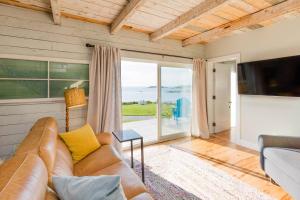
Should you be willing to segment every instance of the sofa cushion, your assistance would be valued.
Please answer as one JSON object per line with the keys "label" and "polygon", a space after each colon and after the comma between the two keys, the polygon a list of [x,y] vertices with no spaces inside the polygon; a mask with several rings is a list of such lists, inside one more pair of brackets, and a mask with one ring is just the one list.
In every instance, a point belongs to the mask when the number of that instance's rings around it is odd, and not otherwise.
{"label": "sofa cushion", "polygon": [[[72,159],[71,154],[66,146],[60,138],[57,138],[56,161],[55,159],[55,161],[52,173],[52,175],[59,176],[72,176],[73,174],[73,163]],[[53,188],[52,184],[51,187]]]}
{"label": "sofa cushion", "polygon": [[47,185],[47,170],[45,165],[41,159],[37,155],[33,154],[24,154],[22,155],[15,156],[1,165],[0,172],[0,199],[27,200],[40,200],[45,198],[45,196]]}
{"label": "sofa cushion", "polygon": [[54,176],[53,181],[56,191],[60,199],[67,200],[85,200],[83,199],[92,200],[124,200],[126,199],[121,185],[119,176],[86,176],[82,177],[70,176]]}
{"label": "sofa cushion", "polygon": [[74,175],[79,176],[87,176],[92,174],[100,170],[118,162],[122,160],[121,159],[119,155],[115,149],[110,145],[102,145],[101,147],[86,157],[82,160],[78,162],[74,165]]}
{"label": "sofa cushion", "polygon": [[266,159],[265,162],[265,172],[278,184],[287,192],[294,198],[292,199],[300,199],[300,184],[297,183],[293,178],[280,168],[272,162],[270,160]]}
{"label": "sofa cushion", "polygon": [[39,155],[41,157],[45,164],[48,170],[48,174],[49,180],[50,181],[56,155],[57,135],[58,130],[57,129],[57,124],[54,118],[49,117],[45,117],[38,120],[31,129],[27,136],[25,138],[19,146],[16,151],[16,155],[19,155],[29,153],[35,153]]}
{"label": "sofa cushion", "polygon": [[266,159],[270,162],[271,162],[279,168],[298,183],[300,183],[300,150],[296,149],[278,148],[265,148],[263,154]]}
{"label": "sofa cushion", "polygon": [[103,169],[93,174],[93,176],[102,175],[119,175],[121,178],[121,182],[125,195],[128,199],[130,199],[142,193],[146,192],[146,189],[144,185],[140,179],[128,165],[123,161],[121,161]]}

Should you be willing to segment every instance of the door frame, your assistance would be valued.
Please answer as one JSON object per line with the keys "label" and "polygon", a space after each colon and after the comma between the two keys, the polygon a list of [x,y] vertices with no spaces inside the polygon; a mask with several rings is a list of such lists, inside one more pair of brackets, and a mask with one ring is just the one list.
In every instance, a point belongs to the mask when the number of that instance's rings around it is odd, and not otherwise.
{"label": "door frame", "polygon": [[157,66],[158,66],[157,73],[158,73],[157,78],[157,88],[158,86],[157,95],[157,109],[158,129],[157,134],[158,132],[157,138],[158,136],[158,142],[159,142],[176,139],[187,136],[190,134],[187,132],[182,132],[174,134],[167,136],[162,136],[162,130],[161,105],[161,70],[163,67],[176,68],[188,68],[192,69],[192,64],[183,64],[173,63],[159,62]]}
{"label": "door frame", "polygon": [[[240,114],[241,110],[240,99],[241,98],[239,94],[237,92],[236,96],[236,127],[234,132],[231,132],[231,136],[230,138],[231,142],[239,144],[241,139],[241,129]],[[207,66],[206,66],[208,69],[208,66],[212,66],[216,63],[230,61],[235,61],[236,63],[235,69],[237,74],[237,66],[240,62],[240,53],[236,53],[238,54],[235,54],[224,56],[207,59]],[[236,85],[236,92],[237,90],[238,91],[238,85]],[[238,76],[235,77],[238,78]],[[239,81],[237,80],[236,80],[237,82]]]}

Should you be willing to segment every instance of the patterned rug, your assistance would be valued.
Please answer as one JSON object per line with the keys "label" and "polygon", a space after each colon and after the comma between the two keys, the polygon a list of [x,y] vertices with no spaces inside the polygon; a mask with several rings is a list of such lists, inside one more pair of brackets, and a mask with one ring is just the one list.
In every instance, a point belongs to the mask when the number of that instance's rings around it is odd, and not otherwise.
{"label": "patterned rug", "polygon": [[[151,147],[145,149],[145,183],[152,196],[157,200],[235,200],[274,200],[271,197],[261,192],[249,185],[232,176],[204,161],[195,156],[183,151],[170,147],[163,148],[156,152],[152,152]],[[135,169],[138,175],[141,176],[140,162],[135,159]],[[139,156],[135,153],[135,158],[139,158]]]}

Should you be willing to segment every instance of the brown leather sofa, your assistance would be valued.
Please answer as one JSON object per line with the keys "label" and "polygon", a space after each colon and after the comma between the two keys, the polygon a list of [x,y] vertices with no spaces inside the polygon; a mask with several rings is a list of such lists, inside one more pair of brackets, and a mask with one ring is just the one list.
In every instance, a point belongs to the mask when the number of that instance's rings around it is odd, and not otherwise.
{"label": "brown leather sofa", "polygon": [[57,200],[58,198],[51,188],[53,189],[52,180],[52,175],[61,176],[87,176],[110,175],[117,175],[121,176],[121,182],[126,198],[133,200],[151,200],[152,198],[147,191],[144,185],[140,179],[127,164],[121,158],[112,145],[112,136],[108,133],[100,133],[97,137],[102,146],[82,160],[74,164],[70,153],[66,146],[58,135],[57,123],[54,118],[48,117],[38,120],[31,129],[29,133],[17,149],[15,155],[9,160],[0,166],[0,200],[52,200]]}

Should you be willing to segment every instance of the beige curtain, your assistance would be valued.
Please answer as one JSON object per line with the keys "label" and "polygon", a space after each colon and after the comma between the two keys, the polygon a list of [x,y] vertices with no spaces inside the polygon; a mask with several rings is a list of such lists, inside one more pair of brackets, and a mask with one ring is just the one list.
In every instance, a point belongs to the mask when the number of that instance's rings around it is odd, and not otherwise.
{"label": "beige curtain", "polygon": [[192,136],[205,138],[209,138],[208,118],[207,115],[207,105],[206,84],[206,61],[203,59],[194,59],[193,62],[193,66],[192,95],[193,108],[192,115]]}
{"label": "beige curtain", "polygon": [[[116,48],[110,47],[104,47],[96,45],[93,52],[92,59],[90,66],[89,73],[89,95],[87,121],[92,127],[96,133],[105,132],[111,132],[115,130],[120,130],[122,125],[121,118],[121,63],[120,50]],[[120,150],[120,145],[115,141],[115,146]]]}

